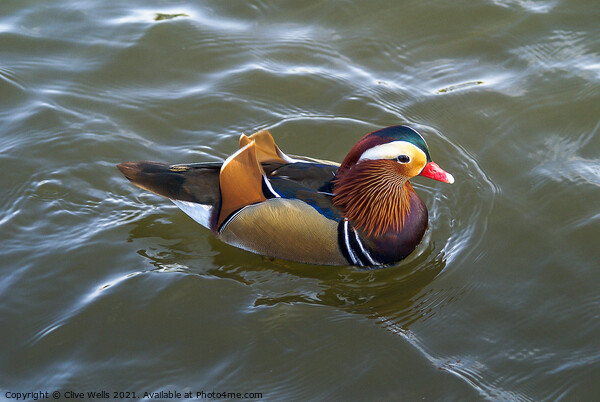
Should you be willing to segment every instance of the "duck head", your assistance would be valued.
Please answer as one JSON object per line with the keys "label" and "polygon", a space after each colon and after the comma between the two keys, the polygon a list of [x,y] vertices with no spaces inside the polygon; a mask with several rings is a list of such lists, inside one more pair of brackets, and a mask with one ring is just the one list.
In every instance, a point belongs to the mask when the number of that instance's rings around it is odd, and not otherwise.
{"label": "duck head", "polygon": [[335,177],[333,191],[334,195],[333,202],[344,211],[347,218],[367,236],[379,236],[391,229],[397,232],[401,231],[405,220],[410,213],[411,197],[417,197],[409,181],[412,178],[419,175],[450,184],[454,182],[453,176],[442,169],[432,161],[427,144],[422,136],[413,128],[406,126],[392,126],[372,132],[361,138],[350,151],[342,163]]}

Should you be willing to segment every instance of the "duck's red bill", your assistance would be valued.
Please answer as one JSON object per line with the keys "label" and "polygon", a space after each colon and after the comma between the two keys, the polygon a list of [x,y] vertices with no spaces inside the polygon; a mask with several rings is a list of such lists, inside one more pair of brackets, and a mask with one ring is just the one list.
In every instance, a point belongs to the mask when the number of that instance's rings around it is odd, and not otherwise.
{"label": "duck's red bill", "polygon": [[420,174],[422,176],[430,178],[439,181],[450,184],[454,183],[454,177],[442,169],[434,162],[428,162]]}

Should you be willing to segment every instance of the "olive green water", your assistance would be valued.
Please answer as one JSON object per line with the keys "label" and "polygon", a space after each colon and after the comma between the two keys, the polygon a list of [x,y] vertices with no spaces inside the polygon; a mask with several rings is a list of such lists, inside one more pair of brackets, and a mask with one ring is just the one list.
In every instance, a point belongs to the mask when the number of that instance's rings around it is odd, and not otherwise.
{"label": "olive green water", "polygon": [[[136,392],[226,392],[261,393],[264,400],[483,400],[594,400],[600,393],[600,8],[595,0],[281,2],[79,1],[3,0],[0,11],[0,399],[15,399],[15,392],[58,391],[63,400],[72,391]],[[166,200],[131,186],[113,166],[121,161],[145,159],[174,162],[221,161],[236,149],[239,133],[269,128],[284,152],[341,161],[356,140],[369,131],[394,124],[412,124],[426,136],[434,160],[457,178],[453,186],[418,177],[412,182],[430,210],[430,229],[416,253],[397,266],[371,272],[349,267],[320,267],[267,259],[224,245]]]}

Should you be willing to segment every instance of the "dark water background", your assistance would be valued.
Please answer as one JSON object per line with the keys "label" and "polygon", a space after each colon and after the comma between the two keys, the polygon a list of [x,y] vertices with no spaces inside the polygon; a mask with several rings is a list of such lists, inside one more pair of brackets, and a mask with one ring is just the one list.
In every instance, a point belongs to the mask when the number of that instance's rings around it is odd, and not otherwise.
{"label": "dark water background", "polygon": [[[545,400],[593,400],[600,394],[600,8],[596,0],[369,1],[240,1],[1,1],[0,10],[0,400],[9,392],[46,391],[174,391],[260,392],[266,400],[342,399]],[[169,162],[221,161],[236,149],[239,133],[269,128],[284,152],[340,161],[357,139],[372,129],[401,123],[417,126],[428,140],[434,160],[457,178],[453,186],[418,178],[413,184],[430,209],[430,229],[416,253],[396,267],[369,272],[349,267],[317,267],[263,258],[222,244],[166,200],[133,187],[114,168],[119,161],[148,159]],[[184,15],[155,21],[159,13]]]}

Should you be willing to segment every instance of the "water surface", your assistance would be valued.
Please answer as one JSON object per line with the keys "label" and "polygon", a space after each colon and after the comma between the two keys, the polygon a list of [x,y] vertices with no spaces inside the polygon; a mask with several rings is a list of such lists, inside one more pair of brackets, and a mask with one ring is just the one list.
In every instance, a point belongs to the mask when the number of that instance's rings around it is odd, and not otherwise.
{"label": "water surface", "polygon": [[[55,391],[193,391],[260,392],[265,400],[345,399],[542,400],[592,400],[600,393],[599,251],[600,221],[600,13],[595,1],[543,1],[401,2],[229,2],[131,1],[118,3],[93,0],[51,2],[32,0],[0,2],[0,228],[0,388],[1,392]],[[413,184],[430,210],[430,228],[416,252],[397,266],[370,272],[351,267],[318,267],[265,258],[224,245],[166,200],[135,188],[113,166],[122,161],[148,159],[175,163],[224,160],[236,147],[239,134],[269,128],[284,152],[341,161],[357,139],[373,129],[396,124],[412,124],[426,136],[434,160],[457,178],[452,186],[417,177]]]}

